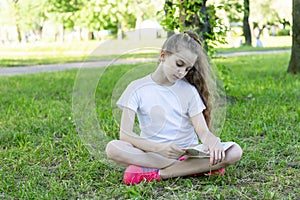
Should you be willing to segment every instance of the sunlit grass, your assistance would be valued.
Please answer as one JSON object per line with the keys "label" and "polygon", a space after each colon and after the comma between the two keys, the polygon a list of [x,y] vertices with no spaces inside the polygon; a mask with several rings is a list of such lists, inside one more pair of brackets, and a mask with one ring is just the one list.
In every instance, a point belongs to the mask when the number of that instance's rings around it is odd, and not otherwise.
{"label": "sunlit grass", "polygon": [[[159,39],[143,40],[129,40],[93,41],[72,42],[56,43],[37,43],[19,44],[3,45],[0,50],[0,67],[26,66],[35,65],[59,63],[80,62],[88,60],[111,60],[120,56],[123,58],[141,58],[145,57],[150,58],[157,58],[159,50],[165,39],[164,37]],[[217,53],[224,53],[242,51],[261,51],[274,50],[291,49],[291,37],[268,37],[266,40],[266,44],[263,48],[251,47],[242,46],[236,48],[222,45],[216,48]]]}

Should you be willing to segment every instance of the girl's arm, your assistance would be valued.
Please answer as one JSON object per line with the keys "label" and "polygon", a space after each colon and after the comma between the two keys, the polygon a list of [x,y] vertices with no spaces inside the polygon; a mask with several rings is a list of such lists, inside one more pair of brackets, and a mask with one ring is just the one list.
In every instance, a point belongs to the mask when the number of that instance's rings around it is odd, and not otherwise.
{"label": "girl's arm", "polygon": [[209,130],[204,117],[202,113],[191,118],[192,123],[195,129],[198,136],[203,144],[208,146],[210,153],[210,164],[213,165],[223,161],[225,157],[225,154],[220,138],[216,137],[213,133],[212,134]]}
{"label": "girl's arm", "polygon": [[120,140],[126,141],[130,143],[134,146],[146,152],[154,152],[166,157],[171,158],[177,158],[184,154],[185,152],[176,145],[172,143],[158,143],[146,140],[146,139],[139,136],[135,133],[134,134],[133,129],[135,118],[135,112],[132,110],[128,108],[124,107],[123,110],[120,127]]}

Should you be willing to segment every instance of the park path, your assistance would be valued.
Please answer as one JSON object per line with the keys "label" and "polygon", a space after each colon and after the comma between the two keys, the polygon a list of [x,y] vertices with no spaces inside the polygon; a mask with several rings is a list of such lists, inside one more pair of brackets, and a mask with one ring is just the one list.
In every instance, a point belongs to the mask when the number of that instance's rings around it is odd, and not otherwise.
{"label": "park path", "polygon": [[[134,64],[144,62],[148,62],[157,61],[157,58],[137,58],[133,59],[129,59],[115,60],[114,62],[110,61],[99,61],[77,62],[73,63],[55,64],[50,64],[30,66],[22,66],[14,67],[0,68],[0,76],[10,76],[26,74],[31,74],[35,73],[48,72],[63,71],[71,69],[78,69],[82,67],[104,67],[113,65],[128,64]],[[221,56],[225,57],[232,56],[240,56],[260,54],[270,54],[286,52],[290,52],[292,50],[289,49],[285,50],[278,50],[260,51],[238,52],[231,52],[218,54],[215,56]]]}
{"label": "park path", "polygon": [[37,65],[31,66],[22,66],[14,67],[0,68],[0,76],[10,76],[28,74],[38,73],[45,72],[50,72],[63,71],[71,69],[78,69],[82,67],[104,67],[113,65],[128,64],[133,64],[145,62],[157,61],[157,59],[151,58],[141,58],[137,59],[127,59],[112,61],[98,61],[76,62],[72,63],[54,64]]}

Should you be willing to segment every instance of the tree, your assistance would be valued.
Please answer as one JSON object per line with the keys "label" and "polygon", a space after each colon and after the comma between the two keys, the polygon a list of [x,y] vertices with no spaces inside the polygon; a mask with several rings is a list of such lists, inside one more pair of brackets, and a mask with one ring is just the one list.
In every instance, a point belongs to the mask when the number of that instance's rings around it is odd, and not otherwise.
{"label": "tree", "polygon": [[46,0],[22,0],[20,4],[20,14],[22,17],[22,24],[21,26],[23,31],[30,32],[28,31],[33,31],[37,37],[38,35],[39,39],[41,39],[43,27],[47,19],[46,12],[45,14],[46,8]]}
{"label": "tree", "polygon": [[[78,16],[75,21],[75,24],[80,27],[85,28],[91,33],[94,31],[106,30],[110,30],[113,34],[117,32],[117,25],[118,23],[113,11],[113,5],[109,2],[105,0],[104,1],[90,0],[86,0],[83,6],[79,12],[78,11]],[[93,39],[93,34],[92,37]]]}
{"label": "tree", "polygon": [[252,44],[251,30],[250,27],[249,22],[250,8],[250,4],[249,0],[244,0],[244,9],[243,26],[243,34],[245,38],[245,45],[249,46],[253,45]]}
{"label": "tree", "polygon": [[213,45],[217,42],[224,43],[224,35],[226,28],[222,23],[220,18],[216,17],[216,7],[212,4],[208,5],[206,0],[196,0],[192,1],[184,0],[175,0],[171,1],[165,1],[165,8],[164,6],[165,17],[162,21],[163,27],[168,31],[177,31],[181,32],[184,30],[191,29],[198,33],[204,44],[205,50],[213,51]]}
{"label": "tree", "polygon": [[220,0],[220,2],[223,6],[223,8],[225,12],[226,17],[228,18],[229,22],[241,22],[243,18],[243,13],[244,9],[243,2],[240,1],[242,0]]}
{"label": "tree", "polygon": [[5,10],[3,11],[5,12],[4,17],[8,19],[10,19],[10,24],[15,26],[16,28],[17,34],[17,38],[18,42],[21,42],[22,40],[22,31],[21,27],[22,23],[22,18],[20,12],[21,7],[20,5],[20,1],[18,0],[7,0],[6,3],[7,3],[6,6],[7,6]]}
{"label": "tree", "polygon": [[[168,16],[169,8],[170,10],[173,6],[173,4],[172,0],[165,0],[164,8],[165,18],[169,17]],[[170,28],[172,29],[168,30],[167,35],[167,37],[169,37],[173,35],[174,33],[174,28]]]}
{"label": "tree", "polygon": [[61,24],[61,31],[60,29],[61,35],[61,41],[65,40],[64,39],[64,30],[67,29],[73,29],[75,25],[75,22],[78,16],[78,13],[83,6],[84,4],[84,0],[47,0],[47,13],[49,17],[50,18],[55,19],[53,20]]}
{"label": "tree", "polygon": [[290,60],[288,68],[288,72],[294,74],[300,73],[300,0],[293,0],[293,14],[292,12],[293,20],[293,25],[292,29],[293,33],[292,40],[292,51]]}
{"label": "tree", "polygon": [[292,0],[284,0],[286,1],[278,0],[273,0],[270,4],[270,0],[251,0],[250,11],[251,20],[257,23],[260,27],[271,23],[279,22],[279,23],[283,20],[284,23],[287,23],[287,21],[291,21],[291,17],[292,7],[291,9],[292,4]]}

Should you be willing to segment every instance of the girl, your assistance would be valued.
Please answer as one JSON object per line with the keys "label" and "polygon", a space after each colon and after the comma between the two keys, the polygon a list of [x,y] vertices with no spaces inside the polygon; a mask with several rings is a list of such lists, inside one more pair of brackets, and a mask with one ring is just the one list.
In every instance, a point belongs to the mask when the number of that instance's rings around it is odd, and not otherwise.
{"label": "girl", "polygon": [[[116,105],[123,109],[120,127],[120,140],[113,140],[107,144],[106,151],[108,157],[116,162],[127,166],[124,175],[124,181],[127,185],[140,183],[142,180],[148,181],[159,180],[174,177],[184,176],[198,174],[212,174],[217,173],[222,174],[226,173],[224,167],[237,162],[242,157],[242,150],[239,145],[235,143],[228,149],[224,151],[220,139],[213,134],[211,110],[212,112],[211,97],[211,93],[209,89],[211,78],[209,71],[209,62],[202,48],[201,42],[196,34],[186,30],[183,34],[176,34],[167,39],[162,47],[158,66],[153,73],[131,83],[122,94]],[[208,149],[210,153],[210,158],[189,158],[184,156],[185,151],[182,149],[199,144],[199,139]],[[133,132],[133,128],[136,113],[138,118],[141,132],[139,136]]]}

